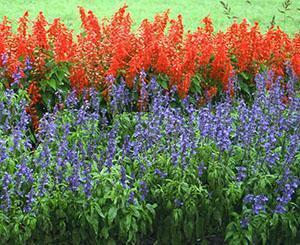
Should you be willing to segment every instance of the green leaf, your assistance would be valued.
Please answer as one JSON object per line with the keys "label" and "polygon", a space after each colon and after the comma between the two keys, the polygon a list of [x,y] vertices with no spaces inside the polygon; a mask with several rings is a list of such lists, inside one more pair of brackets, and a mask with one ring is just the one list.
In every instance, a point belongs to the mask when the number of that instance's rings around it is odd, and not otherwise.
{"label": "green leaf", "polygon": [[192,79],[190,91],[193,93],[201,93],[201,88],[200,84],[201,80],[199,77],[200,76],[196,76]]}
{"label": "green leaf", "polygon": [[178,224],[181,218],[181,215],[182,213],[180,209],[174,209],[173,214],[174,221],[176,225]]}
{"label": "green leaf", "polygon": [[227,232],[225,237],[225,241],[228,241],[232,236],[233,238],[234,232],[233,231],[229,231],[231,232]]}
{"label": "green leaf", "polygon": [[51,79],[52,75],[56,72],[56,70],[54,67],[50,72],[45,75],[45,76],[47,79]]}
{"label": "green leaf", "polygon": [[240,86],[242,91],[248,93],[246,94],[250,95],[250,90],[248,84],[242,81],[240,81]]}
{"label": "green leaf", "polygon": [[150,211],[152,215],[155,215],[155,209],[157,206],[157,204],[152,204],[154,205],[148,204],[146,204],[147,209]]}
{"label": "green leaf", "polygon": [[295,237],[296,237],[297,231],[296,225],[295,227],[291,221],[289,221],[288,224],[290,229],[292,233],[292,236]]}
{"label": "green leaf", "polygon": [[36,227],[36,222],[37,222],[35,218],[31,218],[30,217],[29,222],[30,229],[34,230]]}
{"label": "green leaf", "polygon": [[164,89],[168,89],[168,84],[166,80],[162,80],[161,79],[160,84]]}
{"label": "green leaf", "polygon": [[19,232],[19,224],[15,224],[14,227],[14,229],[13,230],[15,234],[18,234]]}
{"label": "green leaf", "polygon": [[53,88],[55,91],[57,88],[57,81],[55,79],[51,79],[47,81],[47,82],[51,88]]}
{"label": "green leaf", "polygon": [[109,236],[109,228],[106,226],[104,226],[101,230],[101,234],[106,240]]}
{"label": "green leaf", "polygon": [[108,212],[108,223],[111,224],[117,215],[117,213],[118,209],[115,207],[111,207]]}
{"label": "green leaf", "polygon": [[59,82],[62,82],[63,81],[65,76],[65,72],[62,70],[60,69],[59,68],[55,74]]}
{"label": "green leaf", "polygon": [[251,234],[247,232],[245,235],[245,236],[250,244],[251,242],[252,244],[252,239],[253,241],[252,236]]}
{"label": "green leaf", "polygon": [[124,229],[128,232],[130,228],[132,220],[132,216],[131,215],[127,215],[125,219],[125,221],[126,229]]}
{"label": "green leaf", "polygon": [[107,241],[107,245],[116,245],[116,242],[112,239],[110,239]]}
{"label": "green leaf", "polygon": [[194,229],[195,225],[194,227],[194,222],[193,222],[190,220],[186,220],[185,224],[183,228],[184,228],[184,232],[187,237],[192,237],[192,236]]}
{"label": "green leaf", "polygon": [[102,211],[98,203],[94,203],[94,207],[96,211],[100,217],[105,218],[105,216]]}
{"label": "green leaf", "polygon": [[279,217],[278,214],[275,213],[273,216],[273,219],[271,221],[271,226],[277,227],[275,226],[277,226]]}

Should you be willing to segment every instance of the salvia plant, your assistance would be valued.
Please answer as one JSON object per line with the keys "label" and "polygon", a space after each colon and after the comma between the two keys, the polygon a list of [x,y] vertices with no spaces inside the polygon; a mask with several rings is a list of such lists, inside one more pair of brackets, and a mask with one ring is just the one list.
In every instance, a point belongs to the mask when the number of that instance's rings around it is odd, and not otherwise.
{"label": "salvia plant", "polygon": [[[300,36],[296,34],[292,36],[275,26],[275,18],[270,28],[266,32],[262,32],[258,23],[248,23],[245,19],[239,22],[235,22],[224,31],[215,32],[212,20],[208,17],[204,18],[196,30],[190,31],[184,29],[182,15],[172,20],[168,11],[155,15],[153,22],[147,19],[143,20],[137,30],[132,30],[132,18],[126,10],[127,6],[122,6],[110,19],[99,20],[92,11],[87,11],[80,6],[79,11],[82,24],[80,33],[75,33],[70,29],[58,18],[49,23],[41,11],[34,20],[29,19],[28,11],[19,19],[17,27],[13,28],[12,24],[5,16],[0,24],[0,63],[1,83],[5,84],[5,88],[19,87],[27,90],[30,97],[30,102],[27,110],[31,117],[36,129],[40,117],[57,103],[56,91],[60,91],[63,99],[72,90],[82,91],[92,87],[102,91],[104,98],[111,90],[111,81],[105,78],[113,75],[119,82],[119,77],[123,77],[127,86],[132,88],[136,76],[143,71],[155,75],[159,83],[167,89],[171,89],[175,84],[179,96],[183,98],[192,93],[208,93],[211,97],[228,90],[228,81],[237,75],[244,85],[240,88],[246,92],[255,82],[254,78],[256,74],[266,70],[273,70],[276,75],[284,76],[287,62],[291,64],[298,75],[300,74],[299,50]],[[289,16],[288,12],[291,8],[292,1],[286,0],[280,10],[284,16]],[[226,15],[230,19],[234,18],[230,5],[226,1],[221,1]],[[250,5],[252,1],[245,1]]]}
{"label": "salvia plant", "polygon": [[[110,102],[107,107],[102,106],[102,98],[95,89],[87,89],[79,96],[76,91],[70,92],[66,98],[59,98],[52,111],[46,111],[40,120],[38,129],[32,135],[32,121],[27,109],[31,102],[24,90],[2,87],[0,97],[0,164],[0,235],[2,244],[35,244],[39,243],[76,244],[171,244],[209,244],[226,242],[230,244],[274,244],[293,243],[300,240],[299,184],[300,142],[300,103],[299,92],[295,88],[298,79],[290,68],[285,78],[276,76],[273,71],[260,73],[255,76],[256,89],[250,104],[241,97],[232,97],[230,88],[219,101],[210,100],[206,105],[199,106],[191,95],[179,101],[176,85],[169,90],[162,88],[155,77],[142,71],[133,86],[138,88],[133,93],[122,79],[115,82],[114,76],[107,77],[110,86],[107,98]],[[233,89],[238,89],[237,80],[232,80]]]}

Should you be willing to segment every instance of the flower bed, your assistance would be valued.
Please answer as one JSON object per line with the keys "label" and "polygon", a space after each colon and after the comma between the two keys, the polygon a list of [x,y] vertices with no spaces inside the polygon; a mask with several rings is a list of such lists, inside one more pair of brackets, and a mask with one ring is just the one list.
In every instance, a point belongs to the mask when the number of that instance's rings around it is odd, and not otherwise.
{"label": "flower bed", "polygon": [[93,12],[79,8],[82,22],[82,33],[75,34],[58,19],[49,24],[41,12],[31,24],[27,13],[21,18],[16,32],[12,31],[11,23],[5,18],[0,26],[0,234],[2,243],[121,244],[125,243],[150,244],[222,243],[237,244],[276,244],[299,241],[300,213],[299,207],[300,119],[299,81],[300,69],[300,35],[291,37],[278,28],[272,27],[265,33],[260,32],[257,22],[252,26],[245,21],[233,24],[224,32],[215,32],[211,21],[207,16],[195,32],[184,31],[181,16],[174,20],[169,18],[168,11],[154,17],[154,21],[144,20],[136,31],[131,30],[132,21],[124,6],[109,20],[98,21]]}
{"label": "flower bed", "polygon": [[[256,76],[257,89],[253,103],[248,106],[243,99],[227,97],[215,104],[209,104],[200,108],[195,107],[189,95],[179,105],[175,91],[163,91],[153,76],[148,83],[142,82],[139,104],[143,109],[136,113],[136,100],[124,82],[112,85],[110,103],[106,108],[100,106],[101,102],[96,90],[91,90],[80,99],[75,92],[70,93],[66,100],[55,106],[53,112],[44,114],[40,121],[39,132],[31,135],[30,118],[26,111],[26,94],[24,90],[1,90],[0,103],[0,150],[0,185],[0,236],[3,243],[63,243],[114,244],[129,243],[150,244],[154,242],[179,244],[194,243],[219,243],[225,241],[232,244],[249,243],[283,243],[299,240],[300,212],[299,194],[300,132],[299,122],[300,100],[294,89],[297,80],[294,76],[287,77],[287,88],[282,88],[283,81],[280,77],[266,90],[271,73],[263,73]],[[289,98],[288,104],[282,100],[284,94]]]}
{"label": "flower bed", "polygon": [[160,75],[158,80],[163,87],[170,89],[173,85],[177,86],[179,95],[183,98],[190,93],[197,93],[204,98],[206,94],[213,96],[219,92],[230,89],[229,80],[237,76],[245,91],[253,87],[255,74],[267,69],[274,71],[276,75],[284,76],[286,63],[292,64],[295,71],[299,76],[299,57],[300,35],[291,37],[279,28],[271,27],[265,34],[260,31],[258,23],[251,25],[245,20],[240,23],[234,23],[224,32],[215,32],[211,20],[207,17],[201,21],[203,25],[198,27],[194,32],[184,31],[181,15],[176,19],[169,19],[168,11],[155,16],[154,21],[144,20],[136,32],[131,30],[132,21],[124,6],[109,20],[99,21],[92,11],[86,12],[83,8],[79,8],[82,22],[82,32],[77,34],[65,26],[59,19],[55,19],[52,23],[48,23],[42,13],[31,23],[28,18],[27,12],[20,18],[17,31],[13,32],[10,22],[5,17],[0,26],[0,46],[2,77],[2,81],[8,88],[14,84],[27,89],[32,99],[30,110],[32,115],[36,116],[36,110],[41,111],[40,107],[45,107],[54,97],[56,91],[61,90],[67,92],[71,88],[80,91],[88,87],[97,87],[106,95],[111,84],[106,78],[109,76],[125,78],[126,85],[131,88],[136,77],[142,70],[149,74]]}

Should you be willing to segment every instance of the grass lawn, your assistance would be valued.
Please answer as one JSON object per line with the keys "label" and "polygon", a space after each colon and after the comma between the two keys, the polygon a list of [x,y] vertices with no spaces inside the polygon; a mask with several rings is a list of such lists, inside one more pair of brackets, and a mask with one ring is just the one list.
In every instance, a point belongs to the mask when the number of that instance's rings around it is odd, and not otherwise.
{"label": "grass lawn", "polygon": [[[35,17],[40,10],[44,12],[49,21],[56,17],[60,17],[68,26],[78,30],[80,22],[77,6],[82,6],[93,11],[100,18],[105,17],[109,17],[126,2],[124,0],[66,0],[62,1],[58,0],[16,0],[10,1],[4,0],[0,0],[0,17],[7,16],[12,20],[15,21],[23,14],[25,10],[29,10],[31,17]],[[210,15],[214,22],[217,30],[226,28],[232,21],[232,19],[228,19],[224,13],[224,9],[218,0],[170,0],[166,1],[158,0],[126,0],[127,5],[135,23],[134,28],[138,25],[142,19],[147,18],[152,19],[154,15],[167,9],[171,9],[171,16],[174,17],[179,14],[183,14],[185,27],[192,30],[196,28],[203,17]],[[300,1],[292,1],[291,9],[285,16],[277,10],[282,8],[282,4],[283,0],[250,0],[251,4],[244,0],[224,0],[231,9],[231,16],[236,16],[238,20],[246,18],[251,22],[257,21],[262,25],[264,29],[269,26],[273,16],[275,15],[275,21],[286,31],[290,33],[300,32],[300,11],[296,9],[300,7]]]}

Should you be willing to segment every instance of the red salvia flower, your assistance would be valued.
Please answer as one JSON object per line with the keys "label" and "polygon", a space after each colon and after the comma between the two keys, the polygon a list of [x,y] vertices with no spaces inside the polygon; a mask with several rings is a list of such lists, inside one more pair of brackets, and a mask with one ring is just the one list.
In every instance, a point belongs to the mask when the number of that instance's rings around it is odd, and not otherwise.
{"label": "red salvia flower", "polygon": [[48,41],[47,38],[47,32],[46,28],[48,25],[48,23],[45,18],[42,12],[40,12],[37,18],[34,23],[33,28],[33,37],[35,42],[37,46],[43,49],[48,49],[49,47]]}
{"label": "red salvia flower", "polygon": [[291,60],[292,66],[294,71],[299,78],[300,76],[300,53],[298,53],[294,55]]}
{"label": "red salvia flower", "polygon": [[[193,77],[197,74],[201,77],[200,87],[210,95],[214,97],[216,85],[226,91],[230,89],[228,80],[232,77],[232,70],[236,73],[245,72],[253,76],[264,68],[272,69],[275,75],[284,75],[286,64],[290,63],[296,74],[300,77],[300,34],[296,35],[292,38],[279,28],[271,27],[266,33],[262,33],[258,23],[251,25],[245,20],[239,23],[233,23],[226,31],[214,32],[213,24],[209,16],[204,18],[201,25],[194,31],[184,32],[182,15],[174,19],[169,18],[169,10],[155,16],[153,21],[143,20],[137,31],[132,31],[132,20],[125,5],[115,13],[111,19],[99,20],[92,11],[86,11],[81,6],[79,9],[82,26],[82,31],[77,36],[58,19],[54,19],[53,23],[49,24],[41,11],[33,23],[29,22],[28,11],[19,19],[19,23],[16,34],[12,31],[11,24],[5,16],[0,25],[0,55],[5,55],[5,60],[0,59],[0,65],[5,67],[4,75],[10,83],[12,75],[18,67],[24,68],[24,58],[29,57],[33,68],[30,75],[35,81],[44,81],[49,70],[46,62],[67,63],[70,68],[70,86],[80,92],[88,86],[100,87],[104,94],[108,92],[108,85],[105,78],[107,75],[122,76],[126,79],[127,86],[132,87],[134,80],[142,70],[155,74],[165,74],[169,79],[169,87],[177,86],[179,95],[183,98],[188,95]],[[40,96],[39,83],[31,83],[26,86],[30,95],[32,106],[41,103]]]}

